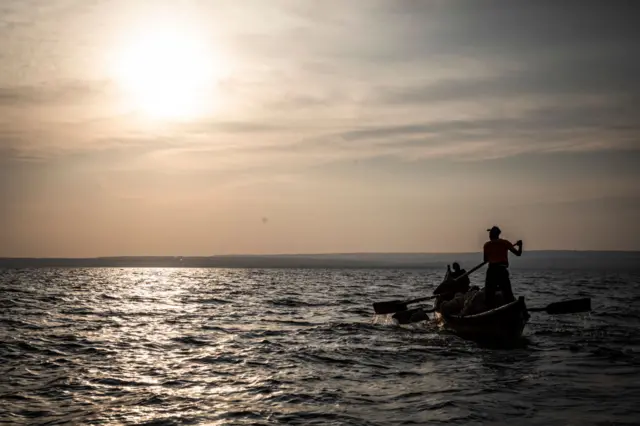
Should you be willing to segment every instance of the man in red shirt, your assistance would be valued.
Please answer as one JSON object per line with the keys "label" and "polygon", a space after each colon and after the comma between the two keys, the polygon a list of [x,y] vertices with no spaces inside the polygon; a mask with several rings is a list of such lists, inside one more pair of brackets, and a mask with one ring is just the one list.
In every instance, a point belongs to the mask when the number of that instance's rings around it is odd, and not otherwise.
{"label": "man in red shirt", "polygon": [[486,274],[485,285],[485,293],[486,303],[490,309],[495,307],[494,298],[496,290],[500,290],[507,302],[511,302],[515,300],[511,286],[508,269],[509,265],[508,256],[509,251],[518,256],[522,256],[522,241],[520,240],[513,244],[507,240],[499,238],[501,231],[496,225],[488,230],[489,234],[490,240],[484,244],[484,261],[489,264]]}

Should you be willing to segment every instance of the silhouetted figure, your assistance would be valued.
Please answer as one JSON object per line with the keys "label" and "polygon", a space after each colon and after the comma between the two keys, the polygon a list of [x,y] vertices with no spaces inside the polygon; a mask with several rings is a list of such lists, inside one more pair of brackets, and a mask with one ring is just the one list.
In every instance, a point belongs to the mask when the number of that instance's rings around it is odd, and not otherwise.
{"label": "silhouetted figure", "polygon": [[[454,287],[456,292],[466,293],[469,289],[470,284],[470,280],[468,276],[464,276],[456,281],[454,281]],[[449,277],[452,281],[466,274],[466,270],[460,268],[460,265],[456,262],[452,263],[453,269],[450,273]]]}
{"label": "silhouetted figure", "polygon": [[439,295],[434,306],[439,307],[443,302],[452,300],[457,293],[465,293],[469,290],[470,282],[468,275],[456,281],[453,280],[465,274],[465,270],[460,268],[460,266],[457,262],[453,262],[453,270],[451,270],[451,265],[447,265],[447,272],[443,281],[434,291],[433,294]]}
{"label": "silhouetted figure", "polygon": [[499,238],[501,231],[496,225],[488,230],[490,240],[484,244],[484,261],[489,264],[486,274],[485,283],[485,295],[486,305],[490,308],[495,308],[494,298],[496,290],[500,290],[507,304],[515,300],[511,286],[508,268],[509,267],[508,252],[510,251],[517,256],[522,256],[522,241],[520,240],[513,244],[507,240]]}

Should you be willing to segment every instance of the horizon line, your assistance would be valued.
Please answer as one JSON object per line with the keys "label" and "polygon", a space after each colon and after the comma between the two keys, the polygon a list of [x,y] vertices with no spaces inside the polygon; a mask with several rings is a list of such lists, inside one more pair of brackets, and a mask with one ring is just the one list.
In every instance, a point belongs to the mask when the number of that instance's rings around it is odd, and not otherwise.
{"label": "horizon line", "polygon": [[[0,259],[11,260],[85,260],[125,258],[133,259],[138,258],[194,258],[239,257],[271,257],[314,256],[342,256],[365,255],[466,255],[481,254],[483,251],[443,252],[381,252],[338,252],[294,253],[256,254],[247,253],[227,254],[196,255],[113,255],[82,257],[57,257],[53,256],[35,257],[22,256],[18,257],[12,256],[0,256]],[[523,257],[527,253],[568,253],[623,253],[627,254],[634,253],[640,254],[640,250],[601,250],[589,249],[585,250],[573,249],[539,249],[537,250],[528,250],[523,253]]]}

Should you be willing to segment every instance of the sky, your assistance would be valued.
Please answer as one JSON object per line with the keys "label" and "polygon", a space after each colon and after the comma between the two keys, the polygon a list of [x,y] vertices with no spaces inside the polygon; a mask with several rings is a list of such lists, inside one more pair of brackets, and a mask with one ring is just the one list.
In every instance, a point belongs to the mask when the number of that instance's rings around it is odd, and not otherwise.
{"label": "sky", "polygon": [[635,20],[639,6],[630,1],[437,1],[368,0],[308,2],[283,1],[1,0],[0,5],[0,257],[60,257],[377,252],[479,252],[491,226],[501,226],[505,238],[524,241],[525,250],[640,250],[640,49],[640,32]]}

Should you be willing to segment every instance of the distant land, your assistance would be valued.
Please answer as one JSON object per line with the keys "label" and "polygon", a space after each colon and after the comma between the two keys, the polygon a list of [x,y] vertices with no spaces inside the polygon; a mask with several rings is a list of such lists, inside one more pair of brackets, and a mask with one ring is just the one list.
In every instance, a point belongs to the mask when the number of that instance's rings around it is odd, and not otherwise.
{"label": "distant land", "polygon": [[[84,258],[0,258],[0,268],[95,267],[162,267],[173,268],[178,267],[201,268],[316,268],[339,269],[347,268],[360,269],[421,269],[444,268],[455,260],[468,270],[482,261],[482,253],[443,253],[439,254],[423,253],[340,253],[333,254],[261,255],[225,255],[204,257],[156,256],[135,256]],[[640,251],[528,251],[520,258],[512,257],[511,269],[592,269],[617,271],[640,270]]]}

